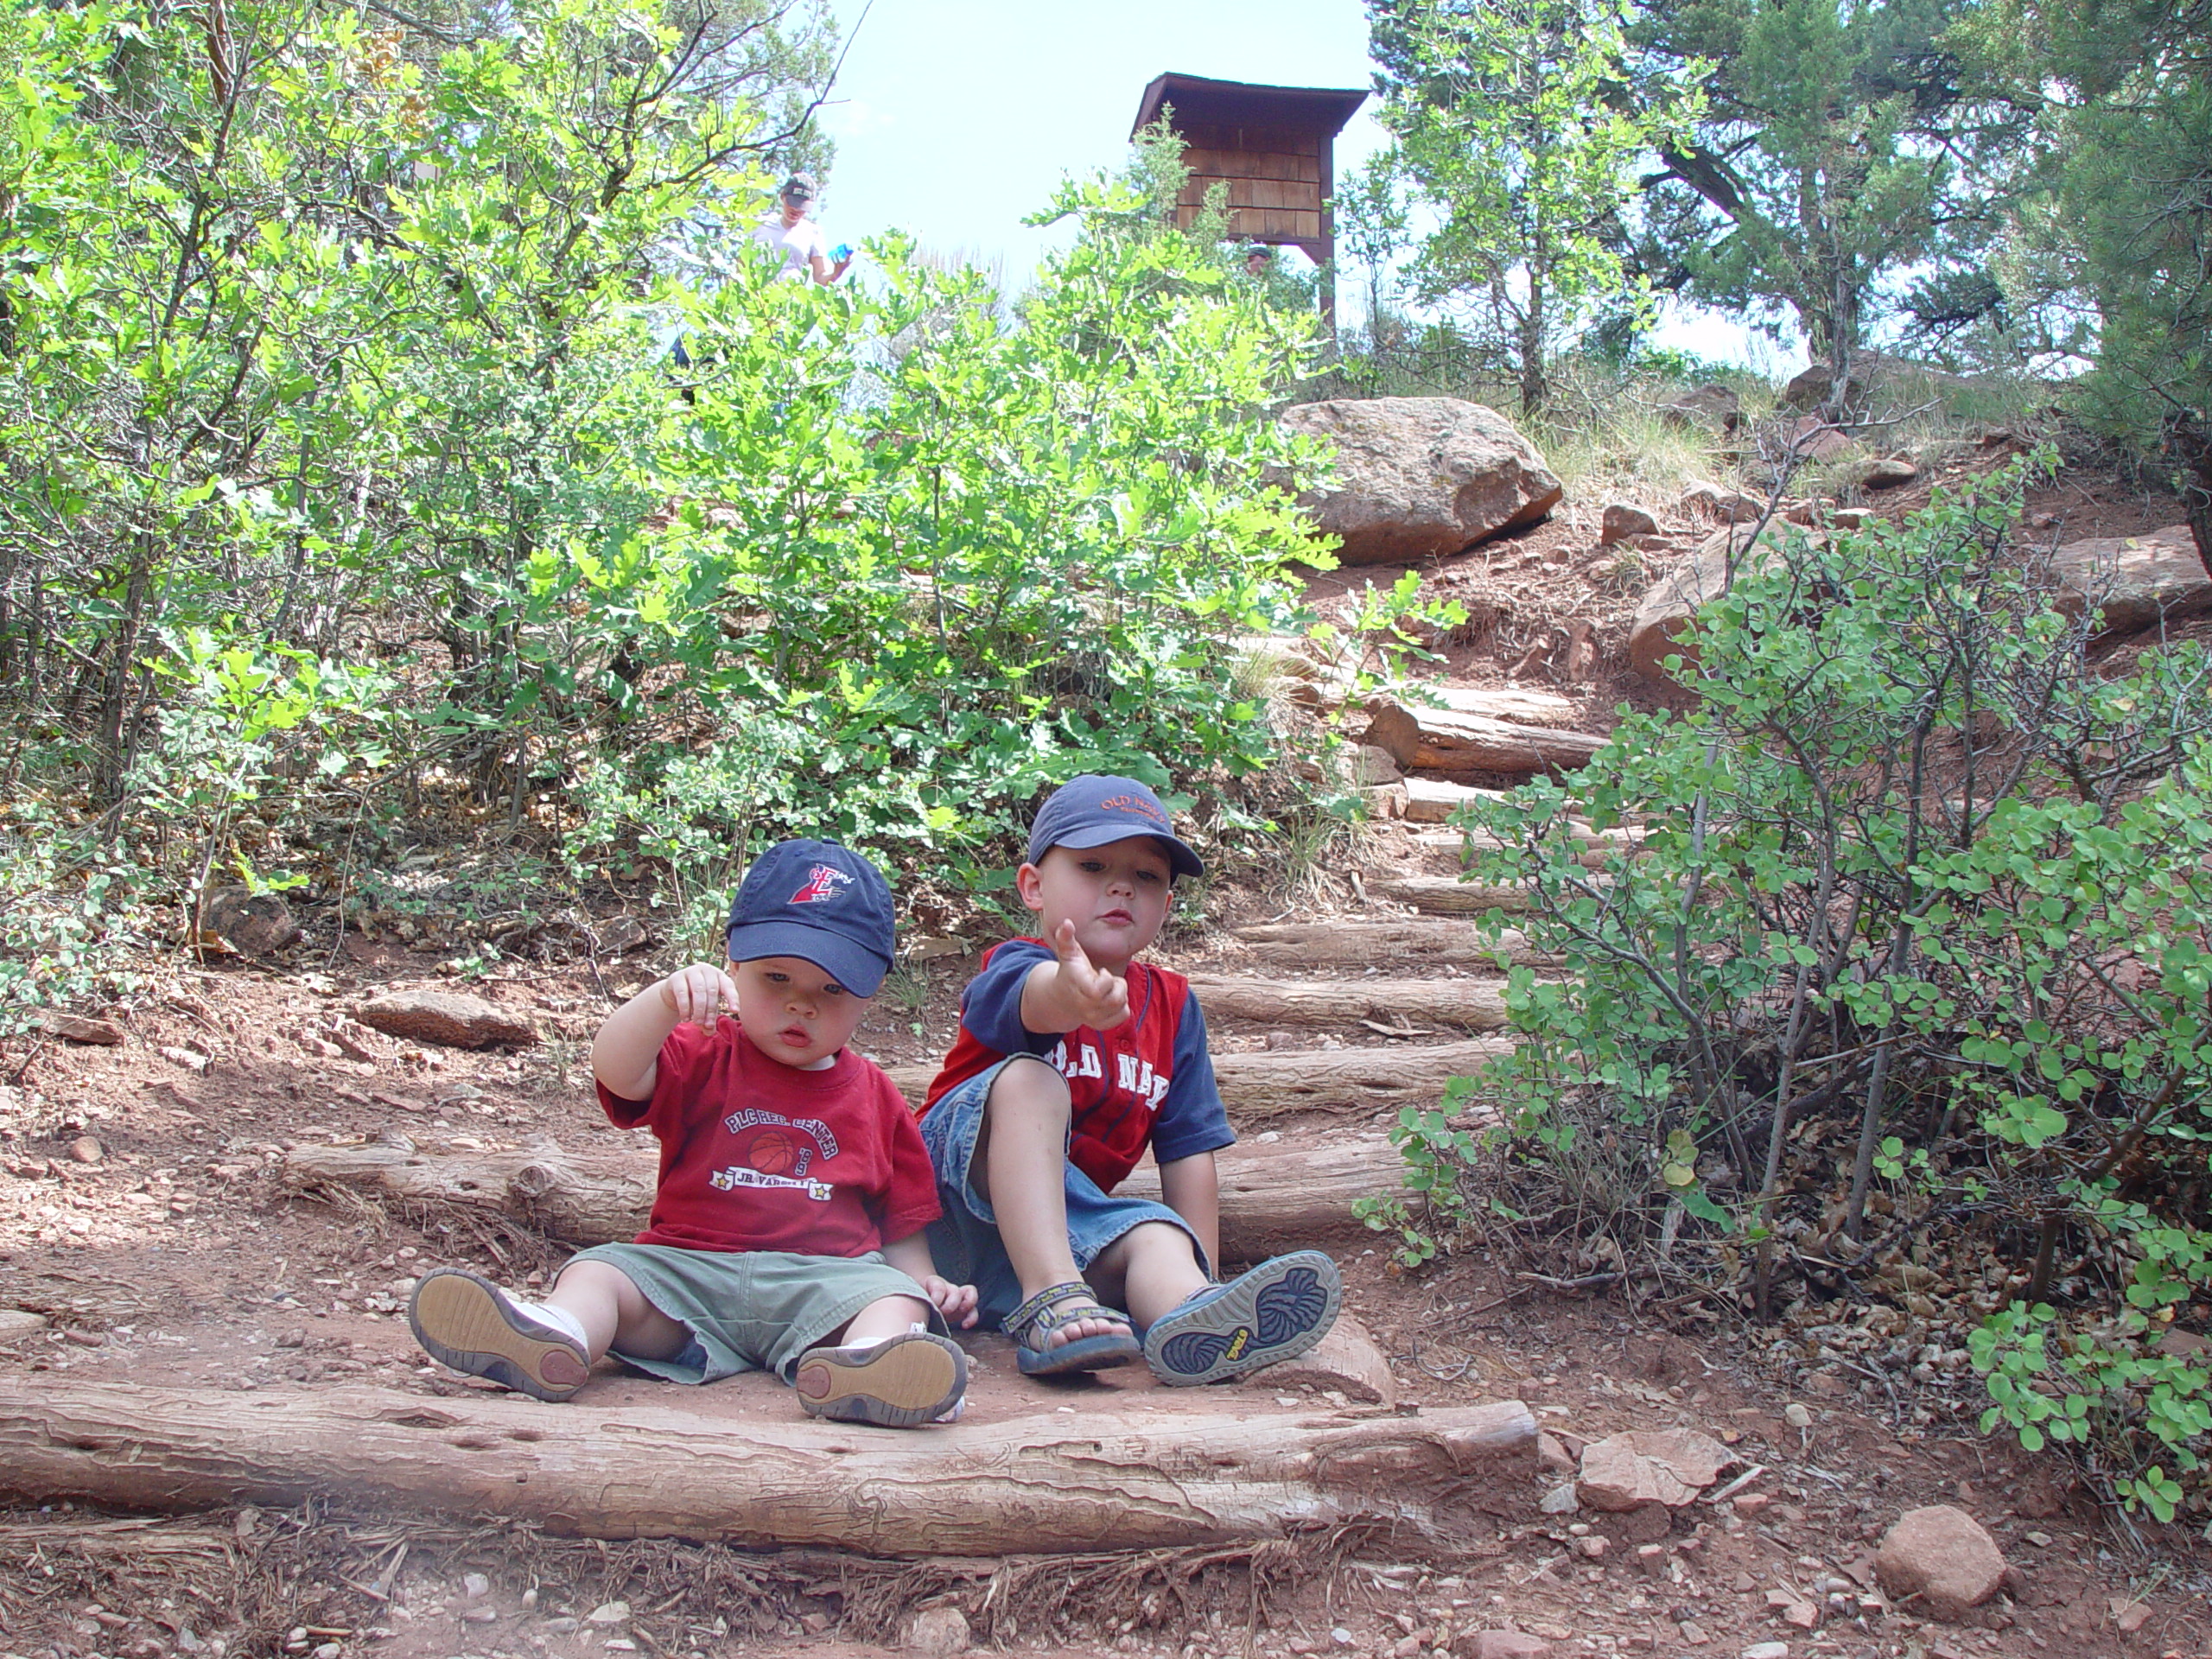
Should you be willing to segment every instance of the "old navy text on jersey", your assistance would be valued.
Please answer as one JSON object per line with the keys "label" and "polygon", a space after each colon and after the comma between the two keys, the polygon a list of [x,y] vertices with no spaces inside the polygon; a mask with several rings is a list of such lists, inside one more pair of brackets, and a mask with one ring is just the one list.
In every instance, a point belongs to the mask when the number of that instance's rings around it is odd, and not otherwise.
{"label": "old navy text on jersey", "polygon": [[[1173,1079],[1158,1074],[1152,1064],[1134,1054],[1117,1054],[1116,1086],[1152,1107],[1157,1107],[1167,1092]],[[1102,1057],[1096,1046],[1083,1043],[1072,1055],[1065,1039],[1056,1045],[1051,1061],[1066,1077],[1103,1078]]]}

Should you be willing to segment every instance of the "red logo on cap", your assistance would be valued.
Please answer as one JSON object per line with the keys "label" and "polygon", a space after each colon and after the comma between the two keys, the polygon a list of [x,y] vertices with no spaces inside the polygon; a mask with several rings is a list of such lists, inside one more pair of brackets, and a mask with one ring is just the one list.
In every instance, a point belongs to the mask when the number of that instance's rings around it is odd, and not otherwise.
{"label": "red logo on cap", "polygon": [[849,874],[833,866],[819,863],[811,868],[807,883],[794,894],[789,902],[794,904],[806,904],[835,899],[844,886],[849,885],[854,879]]}

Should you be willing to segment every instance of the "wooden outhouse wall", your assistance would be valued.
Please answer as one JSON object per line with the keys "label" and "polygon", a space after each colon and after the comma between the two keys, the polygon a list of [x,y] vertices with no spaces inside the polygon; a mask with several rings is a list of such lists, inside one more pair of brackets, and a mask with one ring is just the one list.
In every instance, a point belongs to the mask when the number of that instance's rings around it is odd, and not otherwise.
{"label": "wooden outhouse wall", "polygon": [[1177,121],[1178,129],[1185,142],[1183,160],[1190,173],[1177,207],[1177,223],[1186,229],[1196,216],[1210,188],[1226,183],[1231,235],[1313,244],[1322,241],[1323,137],[1313,129]]}

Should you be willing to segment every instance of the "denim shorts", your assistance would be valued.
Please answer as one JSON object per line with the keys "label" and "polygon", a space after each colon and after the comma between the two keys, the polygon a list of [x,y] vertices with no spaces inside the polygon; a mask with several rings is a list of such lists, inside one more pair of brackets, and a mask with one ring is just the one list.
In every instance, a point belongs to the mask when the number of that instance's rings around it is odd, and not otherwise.
{"label": "denim shorts", "polygon": [[[1024,1300],[1020,1283],[1002,1246],[992,1206],[975,1188],[970,1169],[990,1089],[1011,1058],[957,1084],[931,1107],[918,1126],[937,1173],[942,1214],[928,1229],[928,1240],[938,1274],[955,1282],[976,1285],[982,1322],[994,1329]],[[1077,1271],[1084,1271],[1102,1252],[1135,1228],[1147,1222],[1166,1222],[1190,1236],[1201,1269],[1211,1271],[1202,1246],[1186,1220],[1162,1203],[1109,1194],[1072,1163],[1063,1163],[1069,1243]]]}
{"label": "denim shorts", "polygon": [[[874,1251],[853,1258],[767,1251],[716,1251],[620,1242],[588,1249],[570,1259],[603,1262],[626,1275],[654,1308],[687,1327],[691,1338],[683,1351],[666,1359],[613,1352],[624,1363],[669,1381],[702,1384],[753,1370],[771,1370],[788,1382],[801,1355],[836,1333],[868,1305],[891,1296],[905,1295],[928,1304],[921,1287]],[[942,1319],[931,1307],[927,1322],[944,1335]]]}

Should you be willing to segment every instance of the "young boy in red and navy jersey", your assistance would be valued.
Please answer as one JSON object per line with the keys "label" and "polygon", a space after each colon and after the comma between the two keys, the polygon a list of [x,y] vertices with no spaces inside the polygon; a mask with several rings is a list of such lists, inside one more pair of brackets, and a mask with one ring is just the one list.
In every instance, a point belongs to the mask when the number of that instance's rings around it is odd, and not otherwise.
{"label": "young boy in red and navy jersey", "polygon": [[[981,1313],[1014,1337],[1022,1372],[1052,1374],[1103,1369],[1142,1357],[1162,1382],[1185,1385],[1241,1375],[1306,1351],[1333,1323],[1342,1293],[1335,1265],[1322,1253],[1304,1250],[1267,1262],[1226,1285],[1211,1281],[1219,1227],[1215,1151],[1234,1142],[1208,1057],[1203,1015],[1183,976],[1136,960],[1160,931],[1174,876],[1203,873],[1152,790],[1128,778],[1084,775],[1058,789],[1039,810],[1016,888],[1038,918],[1037,935],[994,946],[963,996],[960,1033],[923,1108],[922,1133],[938,1173],[942,1217],[931,1229],[931,1249],[957,1276],[976,1283]],[[1164,1204],[1113,1194],[1149,1147],[1159,1166]]]}
{"label": "young boy in red and navy jersey", "polygon": [[915,1427],[956,1413],[966,1383],[965,1355],[942,1333],[948,1319],[974,1325],[974,1291],[937,1274],[924,1229],[939,1213],[931,1167],[905,1102],[881,1070],[846,1046],[894,957],[893,911],[888,887],[869,861],[835,842],[794,840],[769,849],[749,870],[732,906],[726,967],[695,963],[645,988],[605,1022],[592,1051],[600,1103],[615,1125],[651,1129],[661,1150],[649,1228],[632,1243],[601,1245],[571,1258],[543,1302],[524,1301],[461,1269],[439,1269],[417,1283],[410,1320],[424,1351],[443,1363],[549,1401],[574,1395],[603,1353],[667,1380],[698,1383],[763,1368],[793,1383],[809,1414],[890,1427]]}

